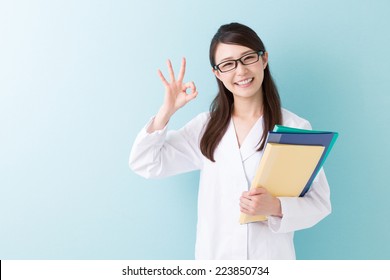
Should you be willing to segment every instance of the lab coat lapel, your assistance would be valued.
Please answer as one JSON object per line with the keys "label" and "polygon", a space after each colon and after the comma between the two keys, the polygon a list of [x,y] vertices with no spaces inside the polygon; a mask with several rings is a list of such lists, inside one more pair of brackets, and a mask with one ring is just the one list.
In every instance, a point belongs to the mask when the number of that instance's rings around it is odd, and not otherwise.
{"label": "lab coat lapel", "polygon": [[244,140],[240,149],[242,160],[243,162],[251,156],[256,153],[259,146],[259,144],[263,130],[263,117],[260,117],[251,129],[250,131]]}
{"label": "lab coat lapel", "polygon": [[248,134],[241,148],[239,147],[235,130],[234,124],[232,119],[230,120],[228,128],[225,134],[217,148],[215,152],[215,157],[216,161],[221,161],[231,174],[237,176],[241,178],[245,178],[244,161],[253,155],[257,152],[258,145],[261,135],[263,127],[263,121],[261,117],[255,124],[251,130]]}
{"label": "lab coat lapel", "polygon": [[245,176],[245,172],[243,167],[241,154],[240,150],[236,136],[234,125],[232,120],[230,120],[227,130],[221,140],[216,150],[215,156],[217,161],[219,160],[223,162],[223,165],[227,167],[232,176],[234,173],[241,176]]}

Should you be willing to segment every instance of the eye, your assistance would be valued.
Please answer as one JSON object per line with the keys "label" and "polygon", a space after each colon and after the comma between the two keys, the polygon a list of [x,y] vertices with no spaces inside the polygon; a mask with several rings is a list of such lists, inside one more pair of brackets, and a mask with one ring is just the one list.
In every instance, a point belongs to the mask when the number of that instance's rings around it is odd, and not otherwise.
{"label": "eye", "polygon": [[235,63],[231,61],[226,61],[228,62],[221,63],[219,66],[220,69],[225,70],[230,69],[235,67]]}
{"label": "eye", "polygon": [[244,57],[243,58],[242,60],[246,63],[255,61],[257,60],[257,56],[254,54],[250,54]]}

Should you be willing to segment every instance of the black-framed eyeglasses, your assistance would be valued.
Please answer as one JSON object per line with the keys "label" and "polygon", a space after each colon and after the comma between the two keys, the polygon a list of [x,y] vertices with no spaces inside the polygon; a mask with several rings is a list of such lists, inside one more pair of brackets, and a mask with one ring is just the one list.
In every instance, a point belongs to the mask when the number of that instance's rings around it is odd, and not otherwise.
{"label": "black-framed eyeglasses", "polygon": [[238,64],[239,61],[243,65],[248,65],[253,64],[259,61],[260,56],[264,55],[264,51],[259,51],[257,52],[252,52],[244,55],[238,59],[232,60],[227,60],[218,64],[213,66],[214,70],[218,70],[222,73],[228,72],[233,70],[237,68]]}

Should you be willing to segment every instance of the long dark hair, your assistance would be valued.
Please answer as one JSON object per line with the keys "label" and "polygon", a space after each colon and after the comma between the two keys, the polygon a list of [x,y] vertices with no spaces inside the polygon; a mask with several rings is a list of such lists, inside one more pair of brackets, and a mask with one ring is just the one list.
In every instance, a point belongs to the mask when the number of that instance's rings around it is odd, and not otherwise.
{"label": "long dark hair", "polygon": [[[214,151],[220,142],[228,127],[233,108],[234,100],[233,94],[225,87],[221,81],[217,78],[217,82],[219,90],[217,95],[211,104],[210,109],[210,118],[200,142],[200,148],[203,155],[214,162]],[[231,24],[222,25],[214,36],[210,44],[209,57],[211,65],[215,66],[215,53],[219,43],[239,45],[247,47],[255,51],[266,51],[263,43],[256,33],[250,28],[244,25],[237,23],[229,23]],[[268,131],[272,130],[275,124],[282,124],[281,101],[276,86],[271,76],[268,64],[264,70],[264,77],[262,85],[263,93],[263,112],[264,130],[260,142],[259,151],[263,149]]]}

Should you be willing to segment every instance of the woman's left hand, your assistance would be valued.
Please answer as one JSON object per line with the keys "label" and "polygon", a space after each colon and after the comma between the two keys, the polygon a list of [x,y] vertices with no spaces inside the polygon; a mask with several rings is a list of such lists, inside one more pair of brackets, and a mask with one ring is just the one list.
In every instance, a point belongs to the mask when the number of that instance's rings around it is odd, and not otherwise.
{"label": "woman's left hand", "polygon": [[260,187],[251,190],[243,192],[240,198],[240,212],[250,215],[256,215],[275,216],[282,217],[281,207],[280,200],[276,197],[272,196],[265,188]]}

